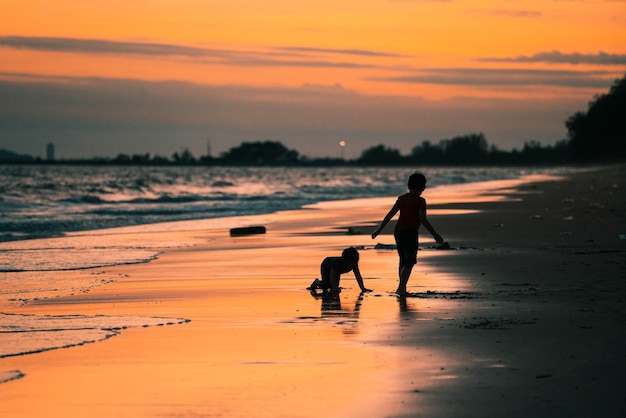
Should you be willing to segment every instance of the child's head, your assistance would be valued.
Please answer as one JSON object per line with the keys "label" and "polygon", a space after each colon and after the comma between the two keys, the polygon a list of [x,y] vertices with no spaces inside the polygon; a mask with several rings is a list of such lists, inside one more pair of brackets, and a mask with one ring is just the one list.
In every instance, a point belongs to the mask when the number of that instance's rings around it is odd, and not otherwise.
{"label": "child's head", "polygon": [[408,188],[411,189],[420,190],[420,191],[425,189],[426,183],[426,179],[425,177],[422,173],[416,172],[409,177],[408,184]]}
{"label": "child's head", "polygon": [[345,249],[344,249],[342,253],[342,258],[351,264],[357,264],[359,260],[359,254],[355,247],[350,247]]}

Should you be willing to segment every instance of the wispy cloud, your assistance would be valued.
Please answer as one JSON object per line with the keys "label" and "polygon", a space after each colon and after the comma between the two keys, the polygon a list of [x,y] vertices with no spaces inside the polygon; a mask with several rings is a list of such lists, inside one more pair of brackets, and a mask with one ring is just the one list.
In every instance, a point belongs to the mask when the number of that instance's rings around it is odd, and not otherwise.
{"label": "wispy cloud", "polygon": [[388,0],[391,2],[405,3],[416,2],[424,2],[443,3],[447,3],[457,1],[455,0]]}
{"label": "wispy cloud", "polygon": [[607,79],[609,83],[614,77],[614,73],[606,71],[576,72],[578,71],[556,70],[514,69],[470,68],[430,68],[417,70],[412,74],[400,76],[384,77],[375,78],[375,80],[381,81],[405,83],[419,83],[449,85],[478,86],[528,86],[533,85],[596,88],[601,88],[607,85]]}
{"label": "wispy cloud", "polygon": [[190,47],[171,44],[132,42],[123,42],[107,40],[51,37],[33,37],[5,36],[0,38],[0,46],[21,49],[44,51],[77,53],[100,54],[129,54],[138,55],[171,56],[175,55],[195,57],[200,56],[222,56],[233,51]]}
{"label": "wispy cloud", "polygon": [[[284,47],[262,47],[258,50],[239,50],[193,47],[174,44],[139,42],[128,42],[97,39],[66,38],[54,37],[33,37],[5,36],[0,38],[0,47],[50,52],[105,55],[149,56],[157,58],[174,58],[179,57],[237,66],[274,66],[297,67],[362,68],[369,68],[373,65],[348,61],[354,57],[400,57],[397,55],[378,51],[358,49],[339,49],[300,47],[296,46]],[[343,56],[349,60],[336,61],[331,59],[324,59],[329,56]]]}
{"label": "wispy cloud", "polygon": [[498,58],[496,57],[482,58],[477,59],[477,61],[488,62],[505,62],[528,63],[535,63],[539,62],[553,64],[583,64],[606,65],[622,65],[626,64],[626,54],[612,54],[601,51],[594,54],[570,53],[563,53],[559,51],[552,51],[548,52],[542,52],[531,55],[521,55],[514,57],[506,57]]}
{"label": "wispy cloud", "polygon": [[396,54],[377,51],[358,49],[335,49],[323,48],[303,47],[293,46],[291,47],[277,47],[276,50],[285,52],[306,53],[336,54],[352,56],[371,57],[408,57],[405,55]]}
{"label": "wispy cloud", "polygon": [[476,13],[503,17],[520,18],[536,18],[540,17],[544,14],[538,11],[526,10],[520,10],[498,9],[473,9],[469,12]]}

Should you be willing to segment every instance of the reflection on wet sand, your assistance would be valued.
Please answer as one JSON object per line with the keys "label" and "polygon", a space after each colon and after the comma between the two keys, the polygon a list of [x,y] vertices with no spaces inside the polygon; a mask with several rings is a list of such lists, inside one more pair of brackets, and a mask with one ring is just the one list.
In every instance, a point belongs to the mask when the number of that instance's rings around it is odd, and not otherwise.
{"label": "reflection on wet sand", "polygon": [[334,323],[343,326],[341,331],[345,334],[359,334],[359,322],[358,320],[360,311],[364,298],[364,292],[360,292],[354,303],[352,309],[346,309],[342,308],[342,303],[340,297],[335,297],[328,292],[319,292],[313,289],[310,293],[314,299],[321,301],[321,319],[335,319],[339,318],[341,320]]}

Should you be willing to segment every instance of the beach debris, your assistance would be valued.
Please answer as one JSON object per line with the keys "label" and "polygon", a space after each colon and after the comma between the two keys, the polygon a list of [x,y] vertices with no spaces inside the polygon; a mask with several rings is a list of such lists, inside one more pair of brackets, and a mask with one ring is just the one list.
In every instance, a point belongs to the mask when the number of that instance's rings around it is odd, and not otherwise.
{"label": "beach debris", "polygon": [[377,243],[374,247],[374,249],[379,250],[396,250],[397,248],[398,247],[394,244],[385,244]]}
{"label": "beach debris", "polygon": [[498,284],[502,286],[515,287],[526,287],[530,289],[531,290],[538,290],[535,288],[539,285],[531,283],[514,283],[505,282]]}
{"label": "beach debris", "polygon": [[573,250],[569,253],[571,254],[582,255],[590,255],[605,254],[620,253],[625,251],[618,249],[581,249],[579,250]]}
{"label": "beach debris", "polygon": [[230,229],[230,237],[241,236],[261,234],[266,234],[266,226],[250,226],[248,227],[239,227]]}
{"label": "beach debris", "polygon": [[543,219],[543,216],[539,214],[532,215],[530,219],[535,220],[539,220]]}
{"label": "beach debris", "polygon": [[462,327],[468,329],[475,329],[498,330],[504,330],[511,329],[512,326],[523,325],[531,325],[536,323],[532,320],[517,319],[501,318],[496,318],[492,319],[475,317],[469,322],[463,321]]}
{"label": "beach debris", "polygon": [[461,250],[473,250],[484,251],[484,249],[476,247],[461,246],[457,248]]}
{"label": "beach debris", "polygon": [[567,221],[571,221],[575,218],[572,216],[565,216],[567,217],[563,217],[562,220]]}
{"label": "beach debris", "polygon": [[437,245],[435,248],[435,249],[440,250],[447,250],[451,249],[450,244],[446,241],[441,244],[442,245]]}
{"label": "beach debris", "polygon": [[[425,292],[408,292],[404,297],[411,298],[434,299],[446,299],[450,300],[461,299],[473,299],[481,296],[477,293],[473,292],[455,291],[450,292],[432,291],[429,290]],[[397,294],[391,293],[395,295]]]}

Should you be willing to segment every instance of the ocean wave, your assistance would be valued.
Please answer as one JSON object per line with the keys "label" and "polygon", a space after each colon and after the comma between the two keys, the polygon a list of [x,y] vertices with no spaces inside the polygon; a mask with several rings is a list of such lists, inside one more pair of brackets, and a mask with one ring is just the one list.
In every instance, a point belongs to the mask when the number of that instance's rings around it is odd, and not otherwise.
{"label": "ocean wave", "polygon": [[84,195],[84,196],[65,198],[57,200],[58,203],[65,204],[78,204],[82,203],[93,204],[98,204],[106,202],[98,196],[92,195]]}
{"label": "ocean wave", "polygon": [[86,269],[128,264],[135,264],[148,262],[157,258],[161,253],[160,251],[124,248],[84,248],[80,249],[80,257],[76,256],[76,248],[47,248],[43,250],[3,250],[0,254],[0,272],[56,271]]}
{"label": "ocean wave", "polygon": [[[181,220],[206,219],[227,216],[245,216],[294,209],[317,202],[398,195],[406,191],[406,179],[415,169],[391,167],[190,167],[45,166],[0,166],[0,241],[59,236],[69,232]],[[464,168],[454,167],[437,167],[424,170],[429,180],[429,187],[440,185],[515,178],[527,174],[559,170],[527,167],[505,168],[479,167]]]}

